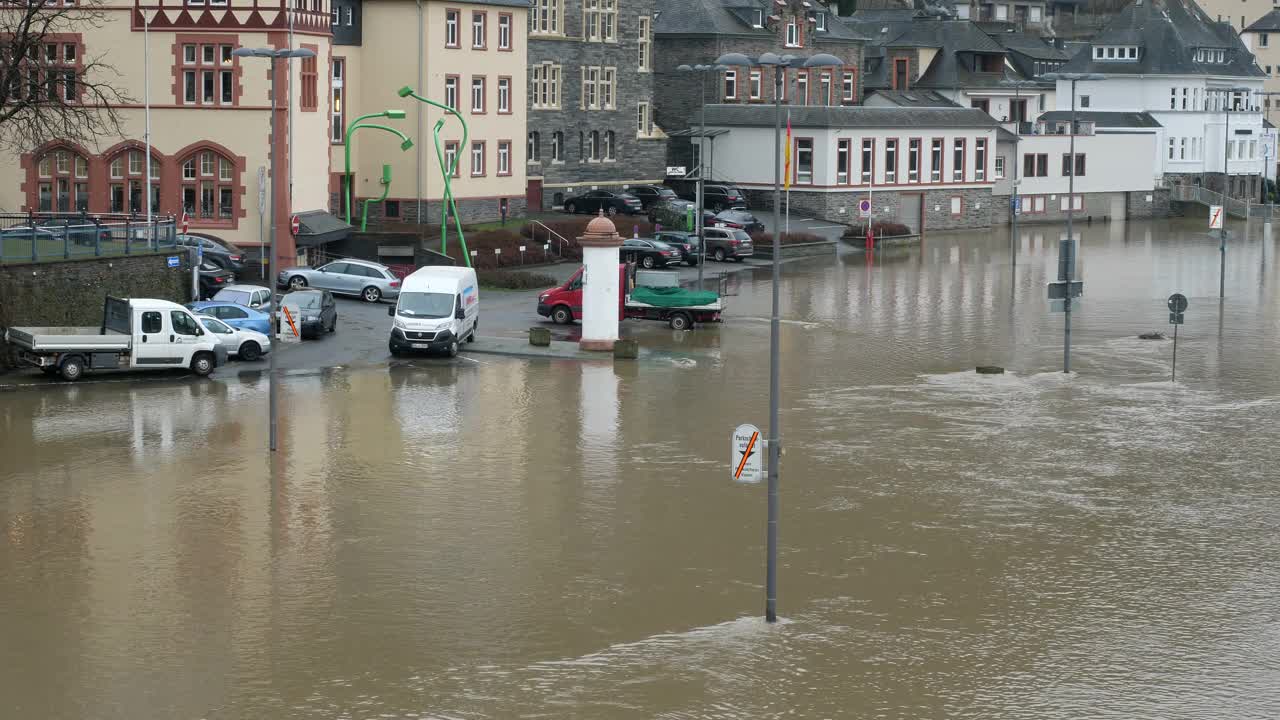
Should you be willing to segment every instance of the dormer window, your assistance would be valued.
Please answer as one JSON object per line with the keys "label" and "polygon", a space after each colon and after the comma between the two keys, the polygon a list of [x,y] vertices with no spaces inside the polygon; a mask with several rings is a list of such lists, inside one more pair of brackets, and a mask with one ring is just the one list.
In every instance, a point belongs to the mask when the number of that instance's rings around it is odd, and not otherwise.
{"label": "dormer window", "polygon": [[1096,45],[1093,48],[1093,59],[1097,61],[1120,62],[1136,62],[1138,59],[1138,46],[1118,46]]}
{"label": "dormer window", "polygon": [[822,12],[817,12],[814,17],[816,30],[820,32],[826,32],[827,29],[826,14]]}
{"label": "dormer window", "polygon": [[753,28],[762,28],[764,21],[763,10],[757,9],[752,11],[751,23]]}
{"label": "dormer window", "polygon": [[1222,64],[1226,63],[1226,51],[1222,49],[1200,48],[1196,50],[1195,61],[1200,63],[1217,64]]}
{"label": "dormer window", "polygon": [[799,27],[794,18],[790,18],[786,26],[785,46],[790,47],[800,47]]}

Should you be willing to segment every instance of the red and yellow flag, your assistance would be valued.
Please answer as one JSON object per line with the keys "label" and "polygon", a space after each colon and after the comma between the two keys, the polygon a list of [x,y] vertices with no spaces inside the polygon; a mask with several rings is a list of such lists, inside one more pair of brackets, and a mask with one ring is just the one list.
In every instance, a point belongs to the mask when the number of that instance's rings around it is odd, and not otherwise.
{"label": "red and yellow flag", "polygon": [[792,129],[791,124],[790,113],[788,110],[787,121],[786,141],[784,148],[784,188],[789,190],[791,184],[792,138]]}

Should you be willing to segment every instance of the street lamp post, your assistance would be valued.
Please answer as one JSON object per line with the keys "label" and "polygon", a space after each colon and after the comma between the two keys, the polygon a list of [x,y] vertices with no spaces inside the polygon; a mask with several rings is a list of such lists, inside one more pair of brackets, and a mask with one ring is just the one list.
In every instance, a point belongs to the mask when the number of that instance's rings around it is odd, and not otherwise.
{"label": "street lamp post", "polygon": [[780,468],[779,463],[781,446],[779,419],[780,375],[780,321],[781,189],[782,120],[781,103],[785,70],[789,67],[836,67],[845,65],[843,60],[828,54],[817,54],[806,58],[766,53],[753,60],[742,54],[728,53],[715,60],[717,65],[748,67],[774,67],[775,148],[773,153],[774,169],[773,253],[772,274],[772,306],[770,328],[770,388],[769,435],[767,442],[768,464],[768,519],[767,523],[766,622],[772,623],[777,621],[777,586],[776,579]]}
{"label": "street lamp post", "polygon": [[[1012,265],[1016,267],[1018,235],[1017,228],[1018,218],[1020,211],[1018,190],[1019,186],[1018,170],[1019,166],[1019,159],[1018,146],[1020,142],[1020,130],[1021,120],[1014,120],[1014,136],[1013,176],[1011,186],[1011,198],[1009,206],[1011,221],[1010,241],[1011,261]],[[1015,88],[1015,100],[1020,103],[1020,91],[1023,86],[1038,86],[1037,81],[1023,80],[1005,80],[1001,83]],[[1011,110],[1010,117],[1014,116]]]}
{"label": "street lamp post", "polygon": [[695,227],[695,232],[699,240],[698,283],[698,288],[702,290],[704,283],[704,268],[706,259],[705,244],[703,239],[704,231],[705,195],[704,195],[706,172],[706,120],[705,116],[706,104],[706,73],[721,70],[725,66],[699,64],[695,65],[681,64],[676,69],[680,72],[699,72],[699,82],[701,89],[701,108],[700,119],[697,187],[696,188],[697,203]]}
{"label": "street lamp post", "polygon": [[[266,58],[270,61],[271,91],[270,136],[268,154],[268,164],[271,175],[270,185],[271,227],[269,271],[273,288],[277,280],[277,231],[276,200],[278,175],[276,171],[274,146],[278,132],[277,123],[277,81],[276,64],[278,60],[315,57],[316,52],[305,48],[241,48],[233,49],[232,55],[236,57],[253,57]],[[269,354],[269,449],[273,452],[277,450],[278,420],[277,367],[276,358],[278,351]],[[270,293],[269,312],[273,329],[272,337],[273,343],[277,338],[277,310],[276,294],[273,289]]]}
{"label": "street lamp post", "polygon": [[1228,88],[1208,88],[1205,93],[1226,93],[1223,104],[1224,120],[1224,142],[1223,155],[1224,159],[1222,197],[1223,208],[1222,219],[1222,227],[1218,232],[1220,244],[1220,299],[1225,298],[1225,262],[1227,233],[1226,224],[1226,219],[1229,215],[1229,204],[1228,189],[1229,185],[1230,137],[1229,125],[1231,108],[1236,93],[1250,93],[1254,89],[1246,87],[1230,87]]}
{"label": "street lamp post", "polygon": [[1070,171],[1068,175],[1069,181],[1067,201],[1066,238],[1060,243],[1058,281],[1063,284],[1064,337],[1063,373],[1070,373],[1071,320],[1074,273],[1076,261],[1076,247],[1073,232],[1074,197],[1074,182],[1076,166],[1075,140],[1077,132],[1076,109],[1076,85],[1078,81],[1101,81],[1107,79],[1105,75],[1094,73],[1052,73],[1042,76],[1051,80],[1070,80],[1071,96],[1069,146],[1068,166]]}

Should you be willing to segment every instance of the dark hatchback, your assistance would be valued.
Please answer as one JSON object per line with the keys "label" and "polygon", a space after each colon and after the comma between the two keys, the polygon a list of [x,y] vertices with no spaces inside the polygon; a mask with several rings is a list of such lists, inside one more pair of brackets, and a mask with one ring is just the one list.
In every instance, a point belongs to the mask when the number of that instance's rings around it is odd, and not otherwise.
{"label": "dark hatchback", "polygon": [[204,261],[215,264],[234,273],[242,271],[245,267],[245,255],[243,251],[233,245],[201,236],[177,234],[175,242],[178,247],[199,247]]}
{"label": "dark hatchback", "polygon": [[654,239],[668,244],[680,250],[684,262],[690,266],[695,266],[699,263],[700,245],[698,236],[694,233],[679,231],[659,231],[654,233]]}
{"label": "dark hatchback", "polygon": [[627,193],[635,196],[640,200],[643,208],[647,209],[654,204],[659,202],[677,199],[677,195],[673,189],[664,186],[654,185],[634,185],[627,188]]}
{"label": "dark hatchback", "polygon": [[305,289],[290,292],[283,295],[280,301],[283,306],[297,307],[300,317],[292,318],[298,326],[299,332],[303,338],[315,338],[326,332],[333,332],[336,328],[337,317],[336,304],[330,292],[326,290]]}
{"label": "dark hatchback", "polygon": [[765,225],[750,212],[743,210],[725,210],[715,215],[714,219],[709,225],[713,227],[720,225],[733,229],[745,230],[748,234],[765,231]]}
{"label": "dark hatchback", "polygon": [[640,214],[643,210],[643,206],[639,198],[633,195],[600,190],[596,190],[577,196],[566,199],[563,206],[566,213],[595,213],[602,210],[607,215],[624,214]]}
{"label": "dark hatchback", "polygon": [[682,260],[682,251],[664,242],[654,239],[632,238],[624,241],[621,248],[621,257],[624,262],[634,262],[647,269],[679,264]]}
{"label": "dark hatchback", "polygon": [[210,298],[224,287],[235,283],[234,273],[207,260],[201,263],[199,270],[199,292],[201,299]]}

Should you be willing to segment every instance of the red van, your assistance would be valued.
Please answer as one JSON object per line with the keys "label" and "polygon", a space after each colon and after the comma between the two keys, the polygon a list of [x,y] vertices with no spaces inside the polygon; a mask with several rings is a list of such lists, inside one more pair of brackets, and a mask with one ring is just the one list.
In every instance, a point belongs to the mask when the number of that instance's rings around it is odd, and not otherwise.
{"label": "red van", "polygon": [[[583,294],[583,278],[585,270],[585,265],[562,285],[545,291],[539,295],[537,312],[540,316],[548,317],[557,324],[569,324],[582,318]],[[627,283],[627,270],[625,264],[619,264],[619,288],[624,290],[619,295],[619,317],[625,317],[624,300]]]}

